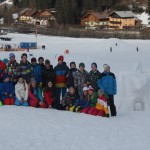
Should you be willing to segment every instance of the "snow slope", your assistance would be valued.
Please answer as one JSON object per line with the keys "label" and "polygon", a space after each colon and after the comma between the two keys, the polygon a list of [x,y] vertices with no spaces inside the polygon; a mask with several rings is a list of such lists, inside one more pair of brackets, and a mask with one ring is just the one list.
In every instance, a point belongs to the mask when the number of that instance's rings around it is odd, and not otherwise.
{"label": "snow slope", "polygon": [[26,108],[20,107],[11,106],[9,107],[5,106],[0,108],[0,125],[1,129],[0,134],[1,138],[0,143],[0,149],[3,150],[46,150],[50,149],[55,150],[75,150],[79,149],[84,150],[111,150],[141,150],[150,148],[150,139],[149,137],[150,133],[149,126],[150,120],[149,113],[139,112],[122,112],[115,118],[106,118],[96,117],[88,115],[68,112],[62,112],[57,110],[47,109]]}
{"label": "snow slope", "polygon": [[[5,106],[0,108],[0,134],[1,138],[0,143],[0,150],[27,150],[45,150],[49,149],[58,150],[74,150],[78,149],[97,150],[97,149],[104,150],[141,150],[150,148],[150,137],[149,139],[150,132],[149,128],[150,120],[150,107],[149,103],[150,97],[149,90],[150,92],[150,70],[149,68],[150,64],[149,60],[150,52],[149,48],[150,44],[150,40],[133,40],[105,39],[91,39],[56,37],[38,35],[37,41],[39,46],[45,43],[46,47],[46,50],[31,50],[29,53],[36,57],[42,56],[46,59],[48,58],[54,66],[57,64],[57,57],[62,54],[63,54],[68,65],[72,61],[77,61],[77,67],[80,62],[85,62],[87,71],[90,71],[90,66],[92,62],[97,62],[98,68],[102,73],[103,70],[102,65],[105,63],[110,64],[112,72],[116,74],[118,86],[118,93],[115,97],[115,101],[117,108],[117,117],[106,118],[96,117],[88,115],[68,112],[63,112],[50,109],[41,109],[17,107],[13,106],[9,107]],[[11,43],[19,44],[19,42],[35,42],[36,40],[35,35],[15,34],[8,34],[8,36],[13,38]],[[0,52],[0,59],[8,58],[10,52]],[[18,61],[20,60],[20,57],[23,52],[14,52]],[[67,48],[71,53],[68,55],[63,53]],[[8,42],[0,42],[0,46],[3,43],[10,43]],[[113,53],[110,52],[110,47],[112,47]],[[138,46],[139,52],[136,51]],[[137,71],[138,66],[140,71]],[[143,110],[141,111],[134,111],[136,110]],[[116,47],[116,43],[119,45]]]}

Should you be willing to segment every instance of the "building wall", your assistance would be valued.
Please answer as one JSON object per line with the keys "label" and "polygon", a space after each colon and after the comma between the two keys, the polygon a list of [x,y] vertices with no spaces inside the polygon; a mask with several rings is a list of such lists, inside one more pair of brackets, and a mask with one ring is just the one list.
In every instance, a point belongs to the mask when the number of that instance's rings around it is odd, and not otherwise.
{"label": "building wall", "polygon": [[89,27],[93,28],[97,28],[95,27],[99,25],[99,21],[96,17],[92,15],[88,15],[88,16],[82,19],[81,20],[81,26],[83,26],[87,28]]}
{"label": "building wall", "polygon": [[135,19],[133,18],[114,18],[110,17],[109,19],[109,23],[110,29],[123,29],[125,27],[134,27],[135,25]]}

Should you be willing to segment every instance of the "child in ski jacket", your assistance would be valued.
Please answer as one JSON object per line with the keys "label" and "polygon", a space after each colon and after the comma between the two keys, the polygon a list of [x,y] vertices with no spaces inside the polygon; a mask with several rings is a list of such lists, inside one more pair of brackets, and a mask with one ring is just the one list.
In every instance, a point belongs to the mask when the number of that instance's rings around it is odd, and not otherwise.
{"label": "child in ski jacket", "polygon": [[29,99],[29,105],[33,107],[47,108],[46,107],[46,105],[44,101],[43,100],[41,89],[40,90],[39,85],[38,87],[34,78],[31,78],[30,81],[30,83],[28,87]]}
{"label": "child in ski jacket", "polygon": [[15,86],[15,94],[16,96],[15,105],[19,106],[23,105],[21,106],[28,106],[28,86],[25,80],[21,77],[19,77],[19,79],[16,85]]}
{"label": "child in ski jacket", "polygon": [[74,105],[77,99],[77,96],[74,88],[72,87],[70,87],[69,90],[65,95],[61,101],[61,103],[65,110],[69,110],[71,106],[72,107]]}
{"label": "child in ski jacket", "polygon": [[11,81],[15,84],[17,83],[18,74],[17,70],[19,65],[15,59],[15,54],[14,53],[10,53],[9,56],[10,59],[8,63],[7,64],[7,68],[6,72],[8,73],[10,80]]}
{"label": "child in ski jacket", "polygon": [[109,117],[109,112],[106,98],[104,93],[103,90],[99,89],[101,90],[98,90],[98,98],[95,108],[92,109],[89,114],[97,116],[105,117]]}
{"label": "child in ski jacket", "polygon": [[6,66],[5,63],[0,60],[0,83],[4,82],[3,81],[3,75],[4,75],[6,70]]}
{"label": "child in ski jacket", "polygon": [[9,78],[8,74],[4,74],[3,77],[3,81],[1,89],[2,100],[4,105],[14,105],[14,97],[15,89],[13,84],[10,80],[9,82]]}
{"label": "child in ski jacket", "polygon": [[52,106],[53,101],[54,103],[54,89],[52,81],[48,81],[48,82],[45,89],[44,90],[44,102],[46,103],[48,108],[51,108]]}
{"label": "child in ski jacket", "polygon": [[90,112],[90,110],[91,112],[93,108],[95,108],[97,101],[98,96],[97,92],[94,92],[94,89],[90,86],[88,90],[88,99],[90,103],[89,107],[87,107],[81,111],[84,113],[89,114]]}
{"label": "child in ski jacket", "polygon": [[90,103],[88,99],[88,87],[84,87],[83,90],[83,92],[81,98],[77,99],[74,106],[71,108],[70,107],[70,111],[77,112],[79,112],[87,107],[89,107]]}

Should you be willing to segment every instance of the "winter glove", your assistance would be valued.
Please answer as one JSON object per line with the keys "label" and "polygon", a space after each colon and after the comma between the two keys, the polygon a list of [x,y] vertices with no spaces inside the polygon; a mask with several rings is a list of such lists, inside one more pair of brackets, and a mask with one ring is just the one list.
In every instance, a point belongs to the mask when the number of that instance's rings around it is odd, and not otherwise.
{"label": "winter glove", "polygon": [[1,101],[0,102],[0,106],[2,106],[3,105]]}
{"label": "winter glove", "polygon": [[39,85],[40,88],[42,88],[42,82],[40,82]]}
{"label": "winter glove", "polygon": [[105,117],[109,118],[109,114],[105,114]]}

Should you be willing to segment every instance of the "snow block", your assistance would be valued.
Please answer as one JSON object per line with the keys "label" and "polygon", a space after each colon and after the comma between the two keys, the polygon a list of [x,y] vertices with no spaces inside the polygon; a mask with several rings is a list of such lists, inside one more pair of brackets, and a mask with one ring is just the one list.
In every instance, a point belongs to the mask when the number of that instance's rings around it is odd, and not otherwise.
{"label": "snow block", "polygon": [[118,83],[119,84],[118,87],[119,87],[118,91],[119,91],[118,95],[117,99],[118,98],[117,104],[119,109],[123,110],[136,111],[150,111],[150,90],[150,73],[142,73],[142,65],[140,64],[134,64],[134,71],[132,72],[120,73]]}

